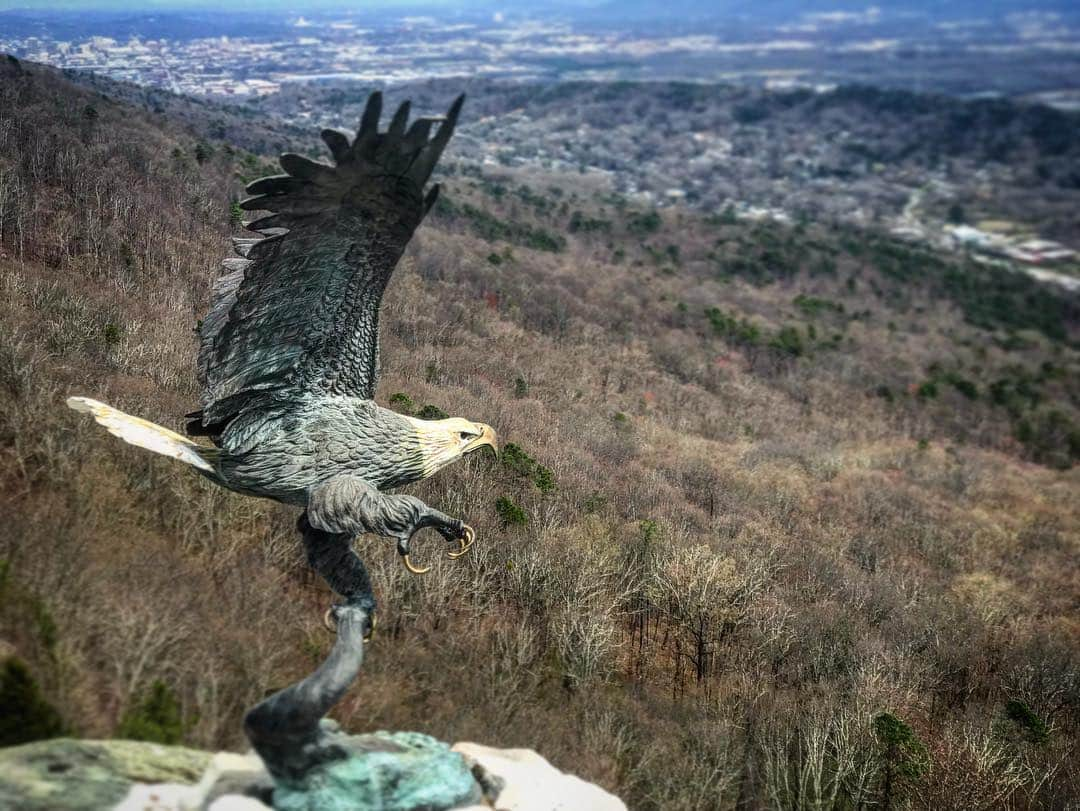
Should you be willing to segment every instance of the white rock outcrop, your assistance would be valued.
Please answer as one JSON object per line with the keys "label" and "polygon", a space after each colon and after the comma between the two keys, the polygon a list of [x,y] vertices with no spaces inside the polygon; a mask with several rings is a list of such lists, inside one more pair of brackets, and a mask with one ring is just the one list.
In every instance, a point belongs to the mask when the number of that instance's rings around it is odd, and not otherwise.
{"label": "white rock outcrop", "polygon": [[[464,756],[484,788],[491,807],[498,811],[627,811],[626,805],[617,797],[595,785],[573,775],[561,772],[535,751],[527,749],[500,749],[462,741],[451,748]],[[479,811],[485,807],[474,806]]]}

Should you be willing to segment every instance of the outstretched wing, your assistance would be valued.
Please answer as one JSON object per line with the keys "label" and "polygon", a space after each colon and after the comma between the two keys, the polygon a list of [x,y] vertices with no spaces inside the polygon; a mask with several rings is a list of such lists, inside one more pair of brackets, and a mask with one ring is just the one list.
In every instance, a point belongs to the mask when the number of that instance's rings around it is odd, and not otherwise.
{"label": "outstretched wing", "polygon": [[[239,258],[226,261],[227,274],[217,281],[213,306],[200,327],[199,372],[204,389],[201,425],[220,427],[247,408],[265,406],[305,391],[373,398],[378,371],[378,312],[385,287],[413,232],[437,199],[438,184],[425,195],[423,189],[454,129],[465,96],[456,99],[445,118],[420,118],[407,127],[409,101],[401,104],[385,133],[378,130],[383,97],[377,91],[369,98],[355,141],[332,129],[321,133],[337,165],[326,165],[295,154],[284,154],[279,161],[286,174],[263,178],[247,186],[251,196],[240,204],[244,210],[274,212],[247,225],[259,238],[236,240]],[[433,138],[430,132],[441,121]]]}

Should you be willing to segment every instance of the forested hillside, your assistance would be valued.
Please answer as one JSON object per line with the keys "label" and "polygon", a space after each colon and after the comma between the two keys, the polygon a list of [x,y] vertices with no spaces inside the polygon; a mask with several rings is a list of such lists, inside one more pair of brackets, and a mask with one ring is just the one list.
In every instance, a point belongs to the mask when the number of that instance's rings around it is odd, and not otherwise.
{"label": "forested hillside", "polygon": [[[646,193],[662,204],[673,194],[687,206],[708,212],[722,209],[729,201],[780,208],[795,217],[870,223],[886,231],[894,222],[941,222],[950,211],[954,219],[1006,219],[1017,227],[1074,244],[1080,237],[1080,114],[1002,99],[967,100],[863,86],[843,86],[819,93],[808,89],[770,90],[742,86],[663,82],[567,82],[538,85],[472,80],[467,84],[474,119],[462,127],[458,154],[474,160],[511,167],[555,167],[564,172],[594,172],[627,194]],[[345,126],[358,117],[369,88],[359,82],[295,86],[232,108],[231,114]],[[444,78],[391,89],[391,99],[408,97],[434,109],[461,84]],[[211,119],[224,128],[230,116],[214,112]],[[159,91],[157,104],[173,103]]]}
{"label": "forested hillside", "polygon": [[[360,539],[380,601],[380,625],[360,680],[335,713],[347,729],[408,728],[450,739],[535,748],[561,767],[608,786],[636,809],[771,808],[1053,808],[1080,794],[1080,497],[1080,328],[1077,299],[1016,273],[938,255],[869,231],[808,217],[790,225],[740,220],[729,211],[639,208],[581,174],[479,164],[455,158],[452,142],[442,174],[445,193],[392,280],[384,308],[380,403],[423,416],[462,415],[493,424],[506,446],[499,461],[475,457],[414,489],[425,500],[477,528],[475,549],[456,563],[440,557],[442,540],[417,538],[415,559],[435,565],[423,578],[408,574],[390,542]],[[32,65],[0,64],[0,366],[0,648],[11,655],[0,683],[0,704],[31,674],[49,706],[42,730],[242,747],[241,713],[267,692],[308,672],[331,644],[319,621],[332,597],[304,564],[291,510],[214,489],[182,466],[122,444],[63,407],[65,396],[84,393],[176,429],[197,403],[194,330],[238,222],[243,181],[275,170],[253,141],[214,136],[194,120],[120,103]]]}
{"label": "forested hillside", "polygon": [[[924,228],[923,241],[936,242],[938,223],[987,221],[1076,245],[1080,237],[1080,114],[1006,99],[963,99],[864,86],[842,86],[823,92],[672,82],[606,82],[512,83],[472,78],[430,80],[386,89],[390,105],[409,97],[422,109],[437,109],[463,89],[468,90],[471,116],[456,135],[457,156],[466,161],[505,168],[592,174],[591,180],[632,197],[643,194],[664,205],[674,193],[683,205],[707,212],[721,210],[731,201],[780,209],[795,217],[870,224],[883,231],[897,224]],[[160,89],[121,84],[95,75],[72,72],[69,78],[213,138],[260,153],[323,149],[316,135],[320,126],[353,127],[373,86],[357,81],[294,83],[275,94],[225,103],[179,96]]]}

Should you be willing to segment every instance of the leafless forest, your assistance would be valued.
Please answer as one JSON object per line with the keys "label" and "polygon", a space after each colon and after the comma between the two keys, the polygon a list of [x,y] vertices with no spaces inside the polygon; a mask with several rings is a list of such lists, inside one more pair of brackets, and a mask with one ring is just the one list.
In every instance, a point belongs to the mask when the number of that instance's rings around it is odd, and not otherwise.
{"label": "leafless forest", "polygon": [[[633,809],[1069,808],[1080,792],[1080,454],[1077,302],[1010,272],[956,263],[865,232],[813,220],[786,226],[676,210],[641,211],[590,189],[587,177],[482,172],[448,160],[444,204],[422,228],[391,284],[384,310],[382,403],[417,413],[445,412],[490,422],[509,446],[500,461],[473,458],[417,488],[419,496],[477,527],[475,551],[455,563],[439,557],[442,541],[414,545],[432,573],[410,576],[389,542],[358,540],[381,598],[379,629],[360,681],[335,713],[347,729],[414,728],[448,739],[527,747],[621,795]],[[332,642],[318,620],[332,597],[303,563],[292,511],[214,488],[180,465],[124,445],[62,407],[69,393],[87,394],[176,429],[197,403],[194,330],[228,244],[243,180],[270,170],[268,155],[252,155],[24,64],[0,65],[0,647],[25,661],[72,735],[107,738],[157,681],[178,698],[187,745],[241,748],[240,715],[259,697],[310,670]]]}

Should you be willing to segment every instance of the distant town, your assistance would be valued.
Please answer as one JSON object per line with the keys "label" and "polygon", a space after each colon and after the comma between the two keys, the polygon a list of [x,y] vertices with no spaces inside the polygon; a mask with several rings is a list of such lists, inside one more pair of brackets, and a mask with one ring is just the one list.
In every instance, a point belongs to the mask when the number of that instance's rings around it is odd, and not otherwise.
{"label": "distant town", "polygon": [[[289,83],[342,79],[391,84],[448,76],[562,80],[668,79],[817,87],[855,81],[964,94],[1027,94],[1063,109],[1080,109],[1080,22],[1050,13],[1012,14],[1000,20],[916,20],[871,5],[863,12],[807,13],[781,24],[750,23],[718,17],[659,22],[578,20],[563,12],[534,17],[523,11],[449,16],[370,16],[335,14],[198,17],[160,14],[119,18],[55,14],[41,18],[0,11],[0,52],[62,68],[92,71],[114,78],[192,95],[243,98],[273,93]],[[966,63],[977,58],[984,69],[973,75]]]}

